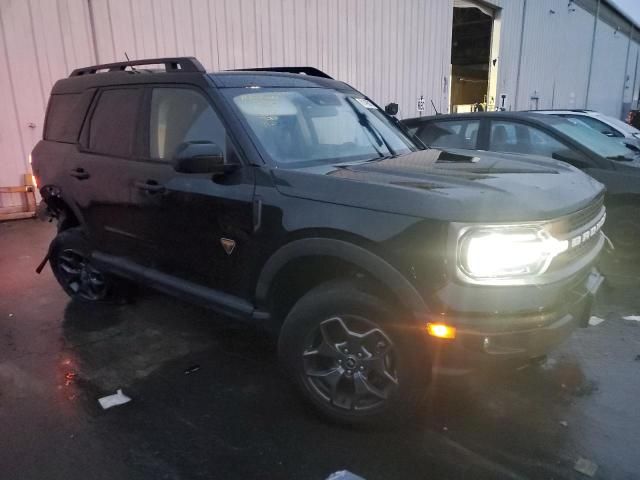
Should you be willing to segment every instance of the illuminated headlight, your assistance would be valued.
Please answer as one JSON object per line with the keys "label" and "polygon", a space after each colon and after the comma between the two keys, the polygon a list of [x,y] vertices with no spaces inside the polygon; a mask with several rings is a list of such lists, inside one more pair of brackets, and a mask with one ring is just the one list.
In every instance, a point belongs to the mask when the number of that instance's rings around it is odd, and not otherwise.
{"label": "illuminated headlight", "polygon": [[460,238],[458,245],[458,266],[465,275],[476,281],[505,281],[530,277],[544,273],[555,256],[567,250],[569,241],[555,239],[543,229],[536,227],[511,227],[474,228],[466,231]]}

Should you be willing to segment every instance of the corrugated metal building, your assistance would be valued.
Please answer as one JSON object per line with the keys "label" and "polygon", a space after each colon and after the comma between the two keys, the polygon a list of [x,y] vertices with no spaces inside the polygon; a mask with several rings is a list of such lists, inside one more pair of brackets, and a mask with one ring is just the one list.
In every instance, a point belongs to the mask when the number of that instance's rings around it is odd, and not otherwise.
{"label": "corrugated metal building", "polygon": [[[400,117],[417,116],[417,101],[422,95],[426,105],[425,114],[446,111],[453,107],[452,89],[462,96],[480,90],[487,109],[502,105],[508,109],[553,108],[592,108],[620,118],[638,99],[640,30],[603,0],[363,0],[0,0],[0,105],[4,106],[0,121],[0,187],[24,184],[24,174],[29,171],[28,154],[41,135],[48,93],[56,79],[66,76],[74,67],[124,60],[125,52],[132,58],[194,55],[211,71],[256,66],[304,65],[315,66],[365,92],[379,104],[395,101],[400,104]],[[465,58],[468,52],[457,53],[465,42],[478,43],[472,32],[487,37],[486,58],[479,66],[453,65],[455,58]],[[14,208],[24,201],[19,194],[0,195],[0,213]],[[480,20],[467,20],[472,9]]]}

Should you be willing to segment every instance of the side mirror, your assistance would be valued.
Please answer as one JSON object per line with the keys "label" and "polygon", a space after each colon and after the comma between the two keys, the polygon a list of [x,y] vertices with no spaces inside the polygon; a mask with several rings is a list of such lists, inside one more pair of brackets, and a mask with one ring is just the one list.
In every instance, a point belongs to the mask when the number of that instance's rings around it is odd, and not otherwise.
{"label": "side mirror", "polygon": [[223,175],[235,170],[236,165],[230,165],[225,163],[224,155],[222,149],[215,143],[204,141],[183,142],[177,149],[173,162],[173,167],[177,172],[194,174],[199,173],[210,173],[216,176]]}
{"label": "side mirror", "polygon": [[398,112],[398,104],[396,103],[390,103],[385,106],[385,111],[388,115],[395,116]]}

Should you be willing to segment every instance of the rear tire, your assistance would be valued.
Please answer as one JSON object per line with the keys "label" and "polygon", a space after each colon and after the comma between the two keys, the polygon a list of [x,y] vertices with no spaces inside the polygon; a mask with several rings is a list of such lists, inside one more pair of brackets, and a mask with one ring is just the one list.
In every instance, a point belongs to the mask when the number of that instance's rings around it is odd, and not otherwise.
{"label": "rear tire", "polygon": [[59,232],[50,245],[49,254],[49,262],[54,276],[63,289],[72,299],[87,302],[110,302],[125,300],[125,282],[99,270],[90,260],[91,248],[81,227],[75,227]]}
{"label": "rear tire", "polygon": [[373,295],[356,287],[354,283],[346,281],[333,281],[321,285],[306,293],[294,306],[283,324],[278,345],[281,362],[305,398],[325,416],[334,421],[352,424],[369,424],[380,421],[399,420],[414,409],[417,402],[423,398],[432,369],[426,354],[426,343],[423,330],[414,326],[404,313]]}

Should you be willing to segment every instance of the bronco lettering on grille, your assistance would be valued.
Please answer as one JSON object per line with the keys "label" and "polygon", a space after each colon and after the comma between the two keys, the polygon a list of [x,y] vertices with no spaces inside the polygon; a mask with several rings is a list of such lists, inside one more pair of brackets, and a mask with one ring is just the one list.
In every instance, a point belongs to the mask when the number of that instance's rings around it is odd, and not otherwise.
{"label": "bronco lettering on grille", "polygon": [[589,240],[591,238],[599,231],[600,231],[605,221],[606,217],[606,211],[601,217],[596,224],[585,230],[579,234],[571,238],[569,242],[570,248],[574,248]]}

